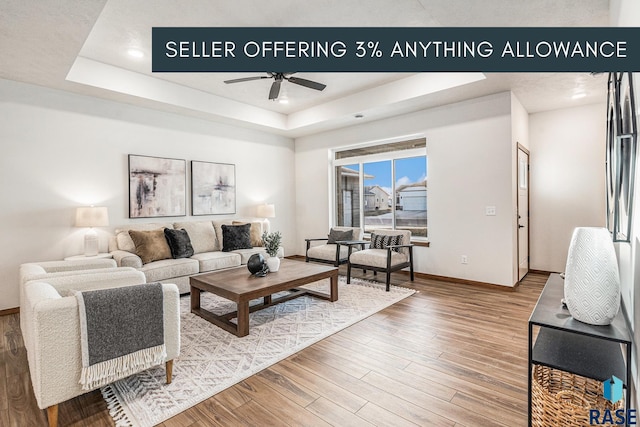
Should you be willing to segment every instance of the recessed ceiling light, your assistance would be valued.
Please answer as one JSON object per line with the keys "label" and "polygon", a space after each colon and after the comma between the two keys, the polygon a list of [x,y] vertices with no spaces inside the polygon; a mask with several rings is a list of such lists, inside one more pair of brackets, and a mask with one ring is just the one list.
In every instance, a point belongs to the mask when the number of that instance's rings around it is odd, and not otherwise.
{"label": "recessed ceiling light", "polygon": [[357,114],[354,116],[356,119],[360,119],[364,118],[364,115],[363,114]]}
{"label": "recessed ceiling light", "polygon": [[142,58],[145,56],[143,51],[139,49],[133,48],[131,48],[127,50],[128,55],[129,55],[135,58]]}
{"label": "recessed ceiling light", "polygon": [[586,97],[587,96],[586,93],[582,92],[581,93],[577,93],[572,96],[573,101],[574,100]]}
{"label": "recessed ceiling light", "polygon": [[279,100],[278,100],[280,104],[288,104],[289,102],[290,101],[286,98],[279,98]]}

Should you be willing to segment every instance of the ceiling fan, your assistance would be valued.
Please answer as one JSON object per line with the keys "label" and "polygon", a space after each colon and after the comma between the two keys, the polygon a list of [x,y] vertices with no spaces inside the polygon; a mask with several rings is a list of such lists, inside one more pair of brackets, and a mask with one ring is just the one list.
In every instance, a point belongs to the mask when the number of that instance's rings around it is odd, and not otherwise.
{"label": "ceiling fan", "polygon": [[272,78],[275,79],[271,87],[269,94],[269,100],[276,100],[279,96],[281,84],[285,80],[295,84],[320,91],[325,90],[326,85],[313,81],[297,77],[288,77],[296,72],[267,72],[268,76],[258,76],[227,80],[223,82],[227,84]]}

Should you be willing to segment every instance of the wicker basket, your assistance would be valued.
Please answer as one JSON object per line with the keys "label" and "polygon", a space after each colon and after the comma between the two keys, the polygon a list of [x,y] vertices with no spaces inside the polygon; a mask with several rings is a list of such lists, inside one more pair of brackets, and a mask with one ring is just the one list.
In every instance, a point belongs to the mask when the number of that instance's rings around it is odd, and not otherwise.
{"label": "wicker basket", "polygon": [[534,365],[532,375],[532,405],[531,414],[532,426],[541,427],[562,427],[589,426],[589,409],[599,409],[602,413],[605,409],[614,410],[623,408],[623,399],[614,404],[603,397],[603,387],[601,382],[559,370],[540,365]]}

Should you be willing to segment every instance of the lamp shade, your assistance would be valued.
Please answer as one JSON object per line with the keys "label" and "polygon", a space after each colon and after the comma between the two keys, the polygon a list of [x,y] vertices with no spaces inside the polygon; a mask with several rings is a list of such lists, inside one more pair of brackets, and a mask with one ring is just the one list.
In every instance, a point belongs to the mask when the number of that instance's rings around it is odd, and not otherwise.
{"label": "lamp shade", "polygon": [[264,205],[259,205],[257,209],[257,216],[263,218],[274,218],[275,216],[275,206],[272,204],[262,204]]}
{"label": "lamp shade", "polygon": [[108,212],[107,207],[95,207],[80,207],[76,209],[75,227],[103,227],[109,225]]}
{"label": "lamp shade", "polygon": [[565,284],[564,288],[565,302],[569,311],[573,318],[582,322],[595,325],[609,325],[617,314],[620,306],[620,280],[617,260],[611,235],[607,229],[592,227],[576,227],[573,233],[569,249],[565,273]]}

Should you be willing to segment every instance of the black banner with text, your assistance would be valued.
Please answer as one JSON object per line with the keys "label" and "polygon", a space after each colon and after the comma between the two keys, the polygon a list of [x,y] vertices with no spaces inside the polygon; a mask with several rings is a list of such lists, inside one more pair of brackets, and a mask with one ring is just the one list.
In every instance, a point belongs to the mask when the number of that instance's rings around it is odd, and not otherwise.
{"label": "black banner with text", "polygon": [[418,28],[340,27],[288,28],[254,27],[249,28],[153,27],[152,32],[152,72],[262,72],[266,71],[293,72],[466,72],[581,72],[640,71],[640,28],[612,27],[547,28],[531,27]]}

